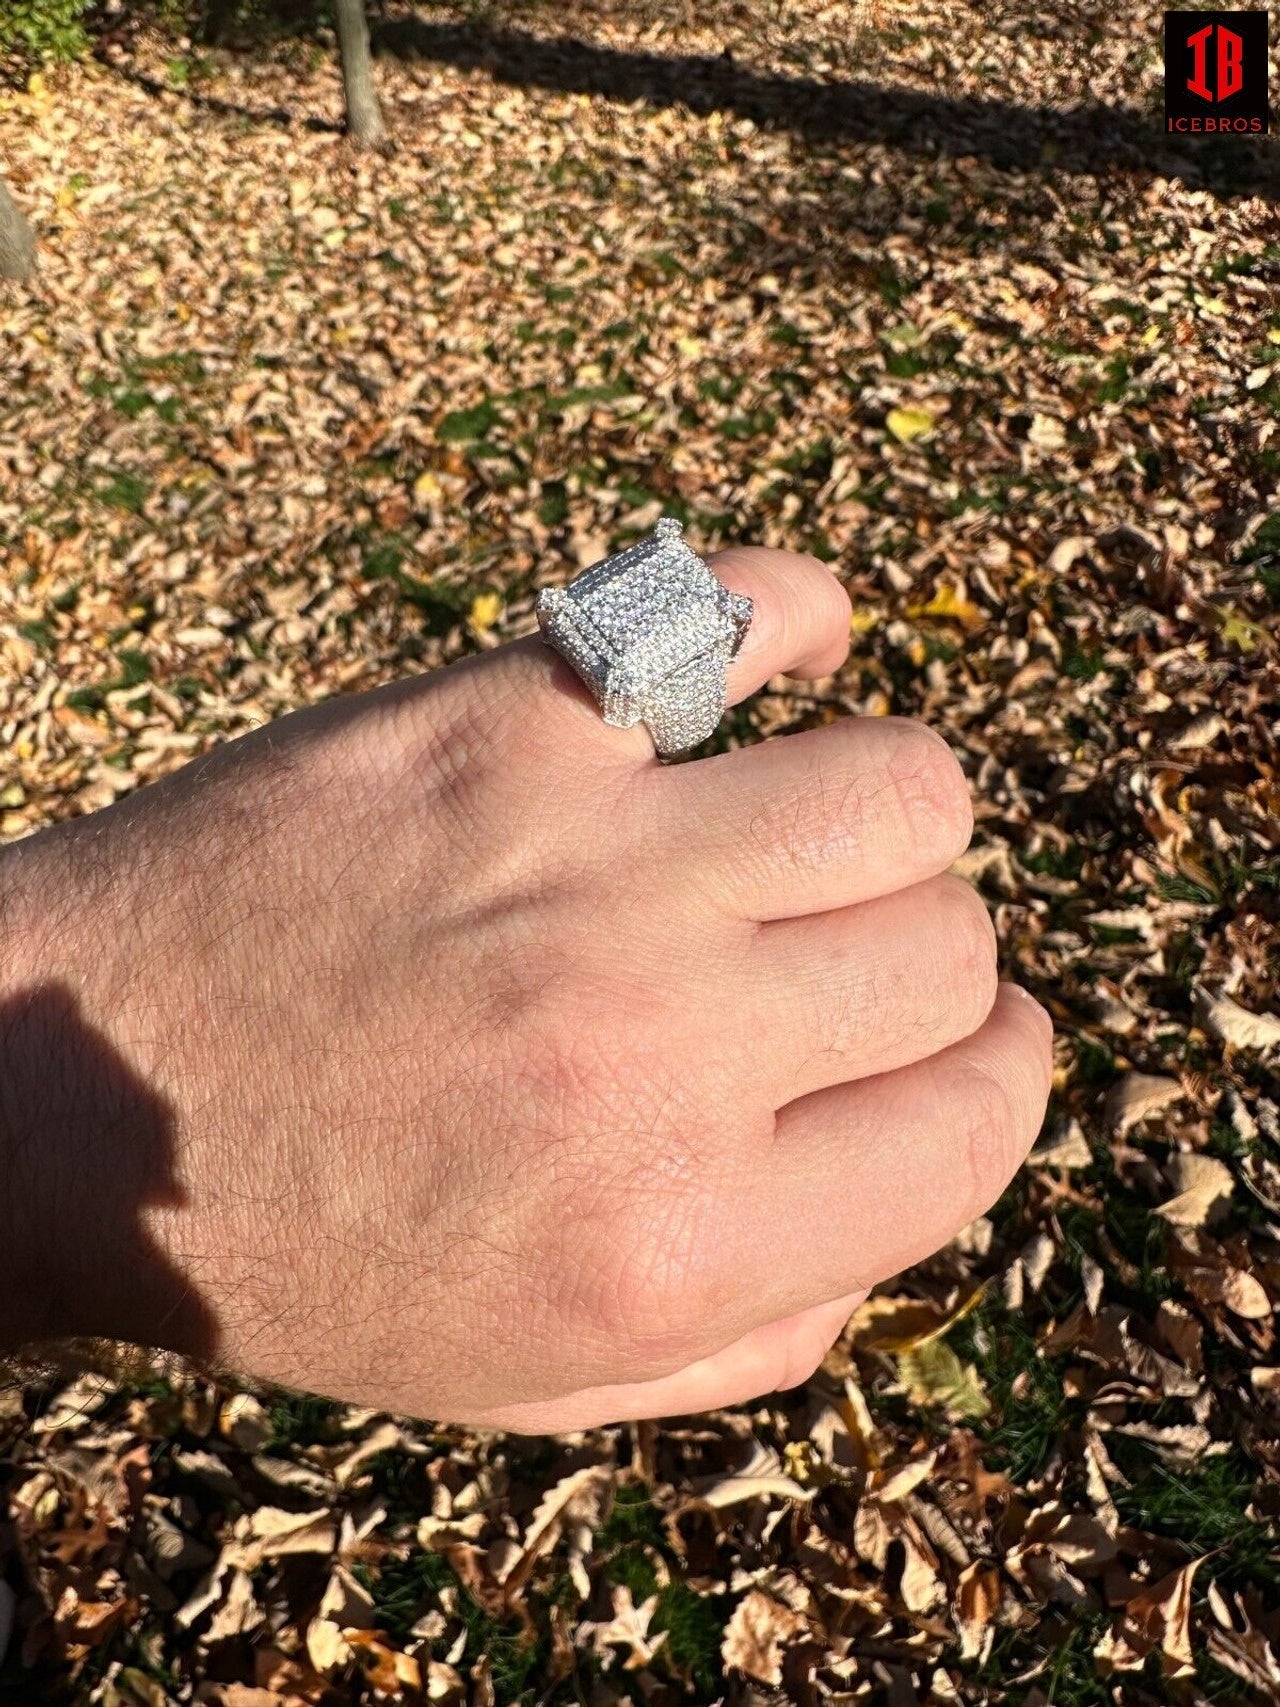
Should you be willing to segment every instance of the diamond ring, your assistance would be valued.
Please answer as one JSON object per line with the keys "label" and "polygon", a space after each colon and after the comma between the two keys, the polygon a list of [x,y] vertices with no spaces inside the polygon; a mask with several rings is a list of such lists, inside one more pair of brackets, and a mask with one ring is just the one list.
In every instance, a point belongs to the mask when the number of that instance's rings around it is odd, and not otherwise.
{"label": "diamond ring", "polygon": [[742,644],[753,615],[753,601],[724,587],[707,564],[682,538],[682,523],[664,515],[646,538],[584,570],[567,588],[542,589],[535,606],[542,638],[561,653],[596,698],[606,723],[619,728],[645,723],[661,758],[671,758],[704,740],[716,727],[725,709],[727,666]]}

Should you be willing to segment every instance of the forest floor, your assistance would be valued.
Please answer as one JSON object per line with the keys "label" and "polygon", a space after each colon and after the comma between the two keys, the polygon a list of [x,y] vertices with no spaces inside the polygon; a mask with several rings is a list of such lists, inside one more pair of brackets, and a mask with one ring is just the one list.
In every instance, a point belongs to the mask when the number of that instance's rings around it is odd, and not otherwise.
{"label": "forest floor", "polygon": [[14,1613],[0,1700],[215,1704],[689,1702],[1183,1703],[1280,1699],[1280,1271],[1278,631],[1280,604],[1280,183],[1275,142],[1165,136],[1156,11],[1133,4],[738,5],[575,4],[421,8],[383,33],[377,72],[398,150],[362,158],[339,135],[340,85],[325,45],[213,52],[147,36],[0,94],[0,159],[39,232],[41,281],[0,289],[0,821],[5,839],[108,803],[225,739],[323,696],[367,688],[529,631],[534,590],[676,512],[701,550],[739,539],[810,549],[832,560],[854,599],[854,651],[839,675],[801,689],[779,680],[725,722],[722,745],[846,715],[920,714],[946,734],[972,778],[979,828],[961,867],[991,902],[1005,964],[1055,1015],[1057,1075],[1036,1155],[997,1205],[933,1260],[879,1287],[809,1384],[737,1410],[544,1440],[494,1436],[217,1384],[159,1357],[0,1390],[0,1623]]}

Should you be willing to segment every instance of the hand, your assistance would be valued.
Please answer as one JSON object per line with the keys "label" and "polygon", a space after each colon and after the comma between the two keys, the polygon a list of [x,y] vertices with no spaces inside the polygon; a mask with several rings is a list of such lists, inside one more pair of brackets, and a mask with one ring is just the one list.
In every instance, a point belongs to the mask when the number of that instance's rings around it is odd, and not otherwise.
{"label": "hand", "polygon": [[[611,729],[562,659],[535,637],[435,674],[284,717],[102,812],[11,846],[0,860],[8,927],[0,1007],[0,1152],[9,1182],[5,1333],[94,1333],[171,1346],[277,1382],[429,1417],[541,1431],[737,1402],[808,1376],[867,1288],[935,1249],[998,1196],[1038,1132],[1050,1079],[1050,1020],[1034,1000],[997,982],[994,933],[982,902],[945,869],[966,846],[973,826],[965,776],[943,742],[919,723],[857,719],[672,767],[657,762],[645,729]],[[756,619],[729,678],[735,702],[776,674],[825,675],[846,656],[849,608],[842,587],[816,559],[738,548],[714,561],[720,578],[755,601]]]}

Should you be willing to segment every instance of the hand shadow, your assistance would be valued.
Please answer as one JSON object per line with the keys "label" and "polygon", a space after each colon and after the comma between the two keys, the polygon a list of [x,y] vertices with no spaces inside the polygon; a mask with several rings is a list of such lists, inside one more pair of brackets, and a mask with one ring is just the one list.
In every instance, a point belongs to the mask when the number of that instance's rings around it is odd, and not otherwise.
{"label": "hand shadow", "polygon": [[87,1023],[73,988],[53,980],[10,995],[0,1005],[0,1171],[5,1182],[0,1207],[0,1350],[25,1351],[59,1338],[99,1336],[170,1348],[206,1362],[215,1356],[219,1336],[216,1317],[194,1286],[165,1253],[147,1226],[147,1208],[181,1208],[189,1199],[178,1169],[173,1107],[143,1080],[103,1033]]}

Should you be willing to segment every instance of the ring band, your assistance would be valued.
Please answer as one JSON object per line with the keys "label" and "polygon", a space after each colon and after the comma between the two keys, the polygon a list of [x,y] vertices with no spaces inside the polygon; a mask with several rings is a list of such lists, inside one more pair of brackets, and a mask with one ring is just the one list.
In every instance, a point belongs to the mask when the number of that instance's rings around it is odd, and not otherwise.
{"label": "ring band", "polygon": [[587,568],[566,588],[543,588],[534,605],[542,638],[561,653],[595,697],[606,723],[621,728],[644,722],[662,759],[673,757],[704,741],[717,726],[725,710],[727,666],[740,648],[754,614],[750,598],[730,592],[683,539],[680,520],[664,515],[645,538]]}

